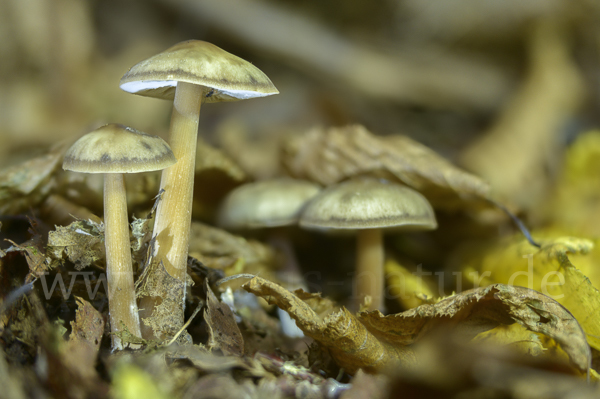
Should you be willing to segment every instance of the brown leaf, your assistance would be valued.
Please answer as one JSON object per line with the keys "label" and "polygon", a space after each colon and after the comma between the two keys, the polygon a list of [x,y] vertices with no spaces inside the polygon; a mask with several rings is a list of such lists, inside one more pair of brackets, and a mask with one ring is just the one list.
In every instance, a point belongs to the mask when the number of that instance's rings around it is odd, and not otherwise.
{"label": "brown leaf", "polygon": [[198,222],[192,222],[191,226],[189,244],[189,255],[198,259],[206,266],[216,269],[223,269],[235,263],[238,259],[242,259],[245,265],[253,265],[260,269],[275,262],[275,253],[270,247],[254,240],[247,240],[240,236],[234,235],[223,230]]}
{"label": "brown leaf", "polygon": [[19,251],[24,253],[30,271],[26,279],[26,282],[30,282],[46,273],[51,268],[46,261],[45,253],[43,247],[41,236],[36,234],[29,240],[20,245],[8,239],[6,240],[14,245],[5,252]]}
{"label": "brown leaf", "polygon": [[104,329],[104,320],[102,316],[90,303],[79,297],[76,297],[78,307],[75,320],[71,322],[72,331],[64,352],[64,361],[72,368],[77,368],[83,377],[90,379],[98,377],[95,368],[96,358],[99,350]]}
{"label": "brown leaf", "polygon": [[320,316],[302,299],[308,295],[314,302],[314,294],[306,294],[299,290],[292,293],[269,281],[256,277],[241,287],[287,311],[303,332],[328,349],[331,355],[341,367],[352,374],[361,368],[367,371],[376,371],[394,363],[409,365],[415,362],[412,345],[431,330],[441,326],[453,328],[469,339],[498,325],[518,323],[533,331],[542,333],[554,339],[568,355],[573,366],[582,371],[590,369],[591,353],[585,335],[577,322],[567,310],[552,299],[532,290],[498,284],[468,291],[445,299],[433,305],[423,305],[402,313],[384,316],[378,311],[361,313],[356,317],[344,308]]}
{"label": "brown leaf", "polygon": [[41,202],[54,186],[53,174],[59,168],[64,150],[65,146],[57,146],[46,154],[31,159],[0,171],[0,214],[5,215],[21,213],[36,205]]}
{"label": "brown leaf", "polygon": [[101,314],[88,302],[80,297],[76,297],[78,307],[75,320],[71,322],[71,327],[72,331],[69,340],[70,343],[77,342],[86,343],[97,353],[104,330],[104,320]]}
{"label": "brown leaf", "polygon": [[209,334],[208,347],[212,349],[221,349],[225,355],[243,356],[244,352],[244,342],[243,338],[232,311],[227,304],[220,302],[212,291],[207,281],[205,285],[207,293],[207,300],[204,318],[207,324]]}
{"label": "brown leaf", "polygon": [[384,316],[378,311],[361,313],[358,318],[377,338],[394,345],[411,345],[429,331],[442,325],[454,327],[462,334],[469,338],[502,324],[508,325],[517,322],[532,331],[542,333],[554,339],[568,355],[573,366],[582,371],[586,371],[590,368],[591,354],[585,334],[572,314],[556,301],[536,291],[521,287],[499,284],[473,289],[447,298],[433,305],[423,305],[399,314]]}
{"label": "brown leaf", "polygon": [[67,226],[56,226],[55,230],[48,233],[48,255],[51,259],[61,261],[66,258],[74,264],[76,269],[80,270],[105,257],[105,251],[103,241],[103,226],[90,220],[83,220],[72,223]]}
{"label": "brown leaf", "polygon": [[483,180],[456,167],[429,148],[407,137],[399,135],[384,137],[376,137],[359,124],[342,128],[314,129],[302,136],[291,139],[284,147],[283,163],[293,176],[318,182],[324,185],[329,185],[359,174],[372,174],[388,177],[394,177],[409,186],[423,193],[436,208],[445,209],[467,208],[475,203],[484,204],[489,196],[489,187]]}
{"label": "brown leaf", "polygon": [[307,294],[298,289],[294,294],[274,283],[257,276],[241,287],[246,290],[265,299],[270,303],[275,304],[290,314],[302,331],[328,349],[331,355],[341,367],[345,367],[346,372],[353,373],[361,368],[373,372],[394,361],[409,362],[415,362],[410,347],[391,345],[384,341],[377,340],[356,317],[344,308],[319,315],[303,300],[295,294],[310,298],[311,301],[316,301],[315,294]]}

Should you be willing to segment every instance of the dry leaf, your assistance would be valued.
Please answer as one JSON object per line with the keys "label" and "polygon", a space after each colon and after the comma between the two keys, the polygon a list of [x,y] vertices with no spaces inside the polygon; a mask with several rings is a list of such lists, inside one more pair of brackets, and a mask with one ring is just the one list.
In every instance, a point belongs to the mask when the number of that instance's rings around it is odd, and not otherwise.
{"label": "dry leaf", "polygon": [[[586,274],[588,271],[598,275],[596,262],[592,261],[591,255],[600,256],[592,241],[571,237],[563,237],[552,239],[544,239],[544,232],[534,232],[534,236],[540,237],[542,245],[540,249],[534,248],[525,240],[520,237],[500,243],[483,255],[476,257],[467,263],[464,275],[472,280],[484,277],[491,282],[527,286],[550,296],[567,308],[580,323],[587,336],[589,344],[596,350],[600,350],[600,294],[597,288],[593,286]],[[579,265],[587,270],[584,274]]]}
{"label": "dry leaf", "polygon": [[483,180],[456,167],[427,147],[404,136],[399,135],[384,137],[376,137],[359,124],[342,128],[314,129],[302,136],[290,140],[284,148],[283,163],[293,176],[318,182],[324,185],[329,185],[359,174],[371,174],[387,176],[393,176],[405,184],[423,193],[436,208],[445,209],[467,209],[475,203],[484,204],[489,196],[489,187]]}
{"label": "dry leaf", "polygon": [[32,233],[32,238],[20,245],[17,244],[10,240],[6,240],[14,245],[0,254],[2,258],[6,253],[14,251],[23,252],[29,267],[30,271],[26,279],[26,284],[38,278],[46,273],[51,268],[46,259],[42,237],[39,232],[35,229],[35,225],[30,221],[32,223],[32,227],[28,230],[31,235]]}
{"label": "dry leaf", "polygon": [[25,211],[41,202],[54,186],[52,176],[61,164],[64,146],[60,146],[45,154],[13,166],[0,171],[0,215],[7,215],[20,213]]}
{"label": "dry leaf", "polygon": [[328,349],[331,355],[341,367],[351,374],[361,368],[372,372],[396,361],[412,363],[414,360],[410,347],[401,346],[395,347],[383,341],[377,340],[356,317],[344,308],[337,310],[333,309],[320,315],[314,311],[308,303],[302,299],[305,298],[314,304],[319,304],[323,301],[317,294],[308,294],[299,289],[293,293],[274,283],[257,276],[242,286],[245,290],[263,298],[288,312],[302,331]]}
{"label": "dry leaf", "polygon": [[570,313],[555,301],[537,292],[520,287],[514,287],[497,284],[489,287],[471,290],[445,299],[433,305],[423,305],[399,314],[384,316],[378,311],[361,313],[356,317],[344,308],[319,316],[304,299],[320,302],[314,294],[307,294],[300,290],[292,293],[269,281],[256,276],[242,287],[287,311],[303,332],[328,349],[331,355],[341,367],[352,374],[361,368],[371,372],[376,371],[395,363],[409,365],[415,362],[412,345],[428,332],[438,326],[452,327],[469,339],[500,324],[512,324],[516,322],[535,332],[540,332],[554,339],[569,356],[571,362],[578,370],[587,371],[591,360],[591,353],[580,326]]}
{"label": "dry leaf", "polygon": [[71,322],[71,334],[69,338],[69,342],[78,342],[85,343],[97,353],[100,347],[100,343],[104,330],[104,320],[101,314],[87,301],[79,297],[76,297],[78,308],[76,312],[75,320]]}
{"label": "dry leaf", "polygon": [[99,350],[104,329],[104,320],[102,316],[90,303],[79,297],[76,297],[78,308],[76,312],[75,320],[71,322],[71,327],[72,331],[65,349],[64,361],[72,368],[78,368],[85,379],[99,378],[95,370],[96,358]]}
{"label": "dry leaf", "polygon": [[458,398],[481,399],[497,398],[530,399],[593,398],[598,396],[597,387],[588,383],[574,370],[564,363],[523,355],[496,345],[483,345],[465,341],[448,331],[442,330],[432,334],[418,344],[415,354],[420,361],[412,367],[400,367],[389,372],[390,387],[389,398],[405,397],[412,398]]}
{"label": "dry leaf", "polygon": [[[600,131],[596,130],[583,133],[578,135],[575,142],[566,150],[563,168],[556,182],[554,191],[548,196],[546,206],[539,207],[543,214],[538,216],[551,223],[554,228],[565,234],[581,235],[591,237],[600,237],[600,203],[598,199],[600,195],[600,144]],[[533,211],[538,211],[537,207]]]}
{"label": "dry leaf", "polygon": [[409,270],[403,265],[392,259],[387,259],[384,265],[386,282],[386,298],[394,298],[402,305],[404,309],[410,309],[425,303],[432,302],[435,295],[433,289],[434,283],[421,273],[415,273]]}
{"label": "dry leaf", "polygon": [[222,270],[233,265],[240,259],[243,263],[235,273],[242,273],[241,267],[251,266],[255,268],[251,270],[272,269],[275,262],[275,255],[272,249],[268,246],[254,240],[248,240],[240,236],[237,236],[220,229],[198,222],[192,222],[191,227],[189,243],[189,255],[198,259],[205,265],[211,268]]}
{"label": "dry leaf", "polygon": [[56,226],[56,230],[49,232],[47,254],[52,261],[57,261],[62,262],[64,257],[74,264],[76,269],[80,270],[105,257],[105,250],[103,241],[104,235],[104,226],[89,220],[83,220],[72,223],[67,226]]}
{"label": "dry leaf", "polygon": [[468,338],[473,338],[479,333],[502,324],[509,325],[517,322],[532,331],[541,333],[555,340],[568,355],[572,364],[580,371],[587,371],[590,367],[591,353],[583,330],[571,313],[556,301],[534,290],[510,285],[495,284],[487,287],[473,289],[447,298],[433,305],[423,305],[399,314],[384,316],[378,311],[360,313],[359,318],[374,335],[395,345],[410,345],[430,330],[442,325],[455,327],[462,334]]}
{"label": "dry leaf", "polygon": [[216,297],[209,286],[207,281],[205,285],[207,295],[206,308],[204,314],[204,318],[207,324],[209,334],[208,347],[212,349],[220,349],[226,355],[243,356],[244,352],[244,342],[243,338],[232,311],[227,304],[220,302]]}

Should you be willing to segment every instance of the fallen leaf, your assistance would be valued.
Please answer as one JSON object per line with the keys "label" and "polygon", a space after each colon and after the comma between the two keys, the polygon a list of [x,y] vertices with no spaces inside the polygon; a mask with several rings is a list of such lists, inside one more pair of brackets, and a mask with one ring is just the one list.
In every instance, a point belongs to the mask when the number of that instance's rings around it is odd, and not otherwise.
{"label": "fallen leaf", "polygon": [[301,298],[305,298],[314,304],[321,304],[322,300],[317,294],[308,294],[301,290],[297,290],[293,293],[274,283],[259,277],[255,277],[241,287],[245,290],[263,298],[271,304],[275,304],[288,313],[295,320],[298,327],[308,336],[314,339],[326,348],[339,365],[352,374],[361,368],[372,372],[397,361],[404,362],[414,362],[411,348],[404,346],[393,346],[384,341],[378,340],[354,315],[344,308],[338,310],[334,308],[320,315],[313,310],[309,304]]}
{"label": "fallen leaf", "polygon": [[484,205],[489,197],[490,188],[483,180],[458,168],[427,147],[405,136],[398,135],[383,137],[377,137],[358,124],[341,128],[313,129],[304,135],[290,139],[284,147],[284,155],[282,161],[292,176],[314,181],[324,185],[330,185],[359,174],[369,174],[391,176],[424,194],[436,209],[470,209],[475,204]]}
{"label": "fallen leaf", "polygon": [[78,308],[76,312],[75,320],[71,322],[71,328],[72,330],[65,348],[64,353],[63,360],[69,368],[77,368],[82,377],[86,379],[91,379],[98,378],[95,368],[97,355],[99,350],[104,329],[104,320],[102,316],[90,303],[79,297],[76,297]]}
{"label": "fallen leaf", "polygon": [[574,142],[565,150],[563,167],[555,183],[553,192],[547,196],[547,202],[544,206],[536,207],[533,211],[541,214],[536,216],[552,224],[554,229],[561,231],[563,235],[568,234],[596,237],[600,236],[600,203],[598,199],[600,195],[600,175],[598,171],[600,167],[600,130],[595,130],[579,134]]}
{"label": "fallen leaf", "polygon": [[384,265],[386,282],[386,298],[394,298],[402,305],[404,309],[410,309],[425,303],[432,302],[435,297],[432,287],[434,286],[432,282],[424,277],[422,273],[418,273],[412,272],[403,265],[393,259],[387,259]]}
{"label": "fallen leaf", "polygon": [[344,308],[318,315],[304,299],[319,303],[318,296],[298,290],[292,293],[276,284],[255,276],[242,287],[287,311],[303,332],[328,349],[330,354],[342,368],[352,374],[361,368],[366,371],[373,372],[397,363],[409,365],[415,362],[412,345],[430,331],[440,326],[451,327],[469,339],[498,325],[518,323],[533,331],[542,333],[554,339],[568,355],[572,365],[583,372],[589,369],[591,354],[581,327],[569,312],[554,300],[532,290],[498,284],[468,291],[447,298],[433,305],[423,305],[402,313],[384,316],[378,311],[360,313],[356,317]]}
{"label": "fallen leaf", "polygon": [[206,308],[204,312],[204,318],[207,324],[209,334],[208,347],[212,349],[219,349],[226,355],[243,356],[244,352],[244,342],[243,338],[232,311],[227,304],[219,301],[214,294],[206,281],[205,286],[207,294]]}
{"label": "fallen leaf", "polygon": [[541,333],[555,340],[568,355],[572,365],[581,371],[586,372],[590,369],[591,352],[582,328],[570,312],[551,298],[531,289],[503,284],[496,284],[486,287],[473,289],[444,299],[432,305],[423,305],[399,314],[384,316],[378,311],[361,313],[358,317],[374,335],[395,345],[410,345],[427,332],[441,325],[454,327],[467,338],[474,338],[477,334],[503,324],[510,325],[516,322],[532,331]]}
{"label": "fallen leaf", "polygon": [[24,212],[37,205],[45,198],[55,185],[52,176],[58,169],[61,163],[64,150],[64,146],[58,146],[45,154],[7,168],[0,171],[0,215],[10,215]]}
{"label": "fallen leaf", "polygon": [[591,261],[592,252],[599,255],[592,241],[573,237],[545,238],[544,232],[534,232],[535,237],[539,237],[542,247],[538,249],[531,246],[526,240],[519,237],[501,242],[481,255],[476,255],[466,262],[464,276],[477,282],[483,277],[490,282],[526,286],[550,296],[567,308],[579,322],[584,330],[590,346],[600,351],[600,293],[578,266],[579,263],[588,270],[597,269],[597,264]]}
{"label": "fallen leaf", "polygon": [[89,220],[81,220],[66,226],[56,226],[56,229],[48,233],[48,241],[47,256],[53,261],[62,262],[65,258],[74,264],[76,269],[79,270],[89,266],[93,263],[105,258],[105,250],[103,241],[104,235],[104,226]]}
{"label": "fallen leaf", "polygon": [[87,301],[79,297],[76,297],[78,308],[75,316],[75,320],[71,322],[71,333],[69,337],[69,343],[85,343],[97,354],[100,347],[101,340],[104,330],[104,320],[101,314]]}
{"label": "fallen leaf", "polygon": [[[237,266],[238,270],[232,274],[244,272],[249,272],[244,268],[248,267],[252,272],[272,270],[275,262],[275,254],[272,248],[255,240],[248,240],[240,236],[234,235],[224,230],[220,229],[198,222],[192,222],[191,226],[189,244],[189,255],[201,261],[205,266],[216,269],[222,270]],[[237,261],[241,262],[236,265]]]}
{"label": "fallen leaf", "polygon": [[30,220],[31,227],[28,231],[33,237],[20,245],[8,239],[6,240],[14,245],[0,254],[0,257],[4,256],[6,253],[15,251],[24,253],[30,271],[26,279],[26,284],[38,278],[46,273],[51,267],[46,259],[44,248],[44,243],[41,234],[37,231],[34,223]]}

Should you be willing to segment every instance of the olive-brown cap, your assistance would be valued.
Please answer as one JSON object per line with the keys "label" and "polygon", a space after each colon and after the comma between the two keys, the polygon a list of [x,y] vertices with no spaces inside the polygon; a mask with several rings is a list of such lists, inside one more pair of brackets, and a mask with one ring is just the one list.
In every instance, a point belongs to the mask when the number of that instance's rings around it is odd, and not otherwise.
{"label": "olive-brown cap", "polygon": [[280,178],[245,184],[231,191],[225,199],[219,211],[218,224],[222,227],[232,229],[252,229],[290,225],[297,223],[301,211],[306,203],[320,191],[320,186],[310,182],[288,178]]}
{"label": "olive-brown cap", "polygon": [[174,164],[176,160],[169,146],[162,138],[150,135],[119,124],[107,124],[85,135],[76,141],[67,151],[64,158],[63,169],[77,172],[90,173],[133,173],[151,171],[163,169]]}
{"label": "olive-brown cap", "polygon": [[192,40],[179,43],[168,49],[133,66],[122,78],[120,82],[120,88],[125,91],[140,95],[173,100],[176,86],[179,81],[200,85],[213,89],[204,97],[204,102],[238,101],[238,100],[271,95],[279,93],[268,77],[252,64],[209,43],[197,40]]}
{"label": "olive-brown cap", "polygon": [[328,187],[322,191],[307,204],[300,218],[300,227],[314,229],[349,229],[392,228],[411,230],[429,230],[437,227],[434,211],[424,196],[414,190],[399,184],[373,178],[358,178]]}

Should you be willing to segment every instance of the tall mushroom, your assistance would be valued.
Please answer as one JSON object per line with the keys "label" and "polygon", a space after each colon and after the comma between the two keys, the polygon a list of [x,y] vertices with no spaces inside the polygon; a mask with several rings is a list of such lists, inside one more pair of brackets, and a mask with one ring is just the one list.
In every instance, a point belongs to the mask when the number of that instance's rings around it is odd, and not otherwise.
{"label": "tall mushroom", "polygon": [[[120,86],[122,90],[135,94],[173,100],[169,142],[178,161],[176,165],[163,171],[160,187],[165,190],[157,210],[154,229],[158,249],[154,257],[163,263],[167,272],[182,282],[186,281],[188,246],[192,209],[193,184],[199,114],[202,103],[240,100],[277,94],[277,90],[267,76],[252,64],[209,43],[196,40],[191,40],[177,44],[163,52],[133,66],[121,79]],[[142,317],[149,317],[160,298],[145,297],[141,299]],[[183,324],[183,312],[185,297],[185,288],[181,294],[180,309],[172,309],[180,320],[180,326],[173,326],[175,330]],[[154,332],[142,325],[144,337],[154,338]]]}
{"label": "tall mushroom", "polygon": [[[63,166],[65,170],[86,173],[104,173],[104,212],[106,263],[111,331],[116,334],[123,331],[122,324],[135,336],[141,336],[138,308],[136,302],[133,277],[129,229],[125,185],[123,173],[133,173],[159,170],[173,165],[176,161],[174,155],[166,142],[160,138],[117,124],[108,124],[82,137],[73,144],[65,154]],[[123,349],[124,345],[118,335],[113,335],[112,340],[113,349]]]}
{"label": "tall mushroom", "polygon": [[373,178],[357,178],[325,188],[306,205],[300,220],[300,226],[308,229],[357,231],[356,285],[357,293],[355,307],[359,305],[368,294],[372,299],[369,310],[383,310],[384,296],[383,229],[393,229],[397,231],[431,230],[437,227],[434,211],[428,201],[419,193],[403,185]]}

